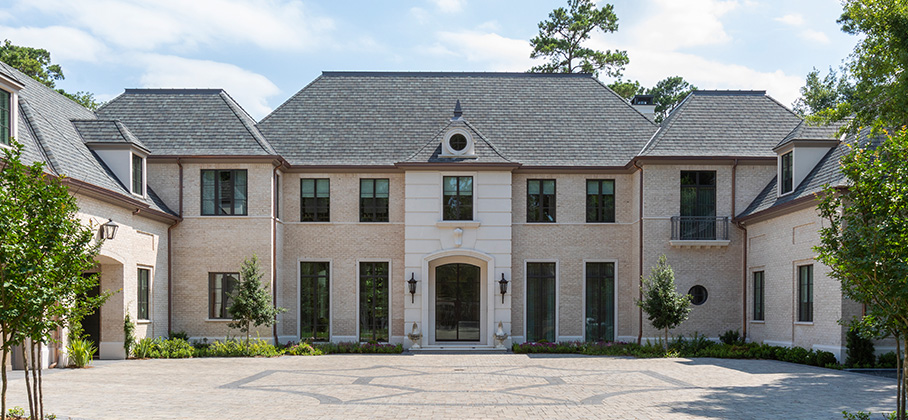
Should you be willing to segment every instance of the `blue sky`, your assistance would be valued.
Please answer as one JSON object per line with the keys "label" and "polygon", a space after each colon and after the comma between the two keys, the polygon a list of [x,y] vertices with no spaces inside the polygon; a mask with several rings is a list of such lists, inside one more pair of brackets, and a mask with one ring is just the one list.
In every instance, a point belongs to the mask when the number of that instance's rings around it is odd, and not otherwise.
{"label": "blue sky", "polygon": [[[251,0],[3,0],[0,4],[0,37],[16,44],[49,49],[54,61],[62,65],[66,78],[59,86],[69,91],[87,90],[106,101],[130,87],[223,87],[258,120],[325,71],[350,70],[375,71],[524,71],[533,65],[528,40],[537,34],[537,23],[567,1],[509,0],[317,1]],[[594,48],[627,50],[630,60],[624,76],[649,86],[668,76],[679,75],[702,89],[762,89],[789,107],[811,68],[838,67],[852,50],[857,38],[842,33],[835,21],[841,12],[840,0],[616,0],[612,2],[619,19],[618,33],[594,35],[588,44]]]}

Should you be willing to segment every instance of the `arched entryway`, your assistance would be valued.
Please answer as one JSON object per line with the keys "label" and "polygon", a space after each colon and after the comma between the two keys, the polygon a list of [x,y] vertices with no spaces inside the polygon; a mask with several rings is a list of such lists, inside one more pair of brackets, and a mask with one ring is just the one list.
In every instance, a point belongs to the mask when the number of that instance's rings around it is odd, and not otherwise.
{"label": "arched entryway", "polygon": [[450,254],[427,261],[428,287],[425,305],[427,314],[425,334],[426,344],[433,346],[485,346],[490,344],[490,320],[493,314],[489,278],[489,262],[473,256]]}

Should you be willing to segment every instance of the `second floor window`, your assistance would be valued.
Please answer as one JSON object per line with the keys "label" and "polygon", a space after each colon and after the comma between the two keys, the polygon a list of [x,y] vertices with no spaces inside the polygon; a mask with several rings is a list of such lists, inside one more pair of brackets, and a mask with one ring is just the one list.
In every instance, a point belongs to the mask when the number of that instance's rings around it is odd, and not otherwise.
{"label": "second floor window", "polygon": [[300,221],[305,222],[325,222],[330,221],[330,184],[329,179],[301,179],[301,216]]}
{"label": "second floor window", "polygon": [[360,222],[389,222],[389,179],[360,179]]}
{"label": "second floor window", "polygon": [[10,140],[12,123],[11,119],[12,111],[11,101],[12,95],[8,92],[0,89],[0,144],[10,145]]}
{"label": "second floor window", "polygon": [[443,179],[443,220],[473,220],[473,178],[470,176],[445,176]]}
{"label": "second floor window", "polygon": [[614,180],[587,180],[587,195],[586,204],[587,222],[593,223],[610,222],[615,222],[615,207]]}
{"label": "second floor window", "polygon": [[202,180],[201,184],[202,190],[202,215],[247,215],[247,170],[201,170]]}
{"label": "second floor window", "polygon": [[716,218],[716,171],[681,171],[680,178],[680,219],[679,232],[681,240],[715,240],[717,227]]}
{"label": "second floor window", "polygon": [[143,160],[140,156],[133,154],[132,157],[132,191],[134,194],[143,195]]}
{"label": "second floor window", "polygon": [[544,180],[532,179],[527,181],[527,222],[547,222],[551,223],[555,222],[556,207],[555,180]]}
{"label": "second floor window", "polygon": [[790,192],[793,190],[793,164],[792,159],[793,153],[789,152],[781,156],[780,181],[780,191],[782,195]]}

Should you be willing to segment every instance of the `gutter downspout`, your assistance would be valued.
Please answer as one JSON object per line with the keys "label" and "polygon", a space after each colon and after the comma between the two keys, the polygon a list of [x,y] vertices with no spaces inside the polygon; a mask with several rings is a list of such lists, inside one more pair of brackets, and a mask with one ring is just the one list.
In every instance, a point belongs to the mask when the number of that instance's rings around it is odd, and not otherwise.
{"label": "gutter downspout", "polygon": [[183,167],[180,158],[177,158],[177,164],[179,168],[179,215],[181,219],[169,227],[167,232],[168,238],[168,283],[167,287],[168,301],[168,306],[167,325],[168,337],[173,332],[172,325],[173,301],[173,284],[172,265],[173,267],[172,230],[181,222],[183,215],[183,189],[184,185],[183,180]]}
{"label": "gutter downspout", "polygon": [[[643,222],[644,210],[643,212],[644,198],[643,188],[644,186],[643,169],[635,159],[634,166],[640,171],[639,194],[639,267],[638,290],[638,302],[642,301],[643,295],[642,288],[643,286],[642,281],[644,262],[644,248],[643,241],[644,237]],[[643,309],[638,304],[638,332],[637,343],[639,346],[642,342],[643,326]]]}
{"label": "gutter downspout", "polygon": [[[272,296],[272,306],[277,308],[277,293],[276,289],[277,283],[277,256],[276,241],[277,219],[278,210],[275,205],[272,212],[272,280],[271,284]],[[274,168],[272,180],[273,184],[272,190],[275,195],[279,194],[279,191],[277,183],[277,171],[280,165],[280,161]],[[272,326],[272,330],[274,341],[274,345],[278,346],[277,321],[277,314],[275,314],[274,322]],[[278,202],[277,197],[273,197],[272,202],[272,206]]]}
{"label": "gutter downspout", "polygon": [[735,219],[736,215],[736,169],[738,165],[738,159],[735,159],[732,169],[732,188],[731,199],[732,219],[735,226],[742,230],[744,234],[742,264],[742,337],[746,342],[747,334],[747,278],[748,280],[747,265],[748,233],[744,225]]}

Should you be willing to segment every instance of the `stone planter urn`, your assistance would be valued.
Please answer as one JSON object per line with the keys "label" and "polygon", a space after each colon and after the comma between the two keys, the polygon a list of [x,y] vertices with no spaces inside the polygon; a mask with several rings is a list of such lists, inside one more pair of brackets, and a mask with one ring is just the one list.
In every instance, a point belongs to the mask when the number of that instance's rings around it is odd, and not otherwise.
{"label": "stone planter urn", "polygon": [[494,336],[496,343],[495,349],[505,349],[504,343],[510,335],[504,332],[502,322],[500,321],[496,332]]}
{"label": "stone planter urn", "polygon": [[412,326],[411,332],[406,335],[412,342],[410,349],[415,349],[417,350],[421,348],[419,343],[422,337],[422,334],[415,321]]}

